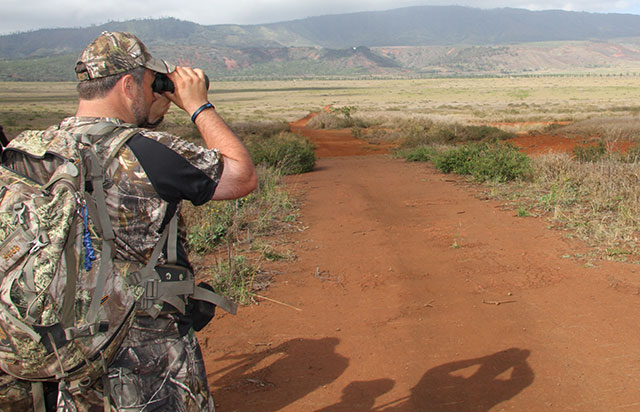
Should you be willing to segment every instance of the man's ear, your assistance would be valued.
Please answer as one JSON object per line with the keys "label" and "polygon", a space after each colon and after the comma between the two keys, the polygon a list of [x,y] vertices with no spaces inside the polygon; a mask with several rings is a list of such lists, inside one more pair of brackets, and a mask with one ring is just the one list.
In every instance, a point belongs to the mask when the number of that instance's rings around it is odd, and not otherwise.
{"label": "man's ear", "polygon": [[137,89],[137,84],[134,78],[131,74],[125,74],[120,80],[120,86],[122,94],[129,99],[133,100],[135,97]]}

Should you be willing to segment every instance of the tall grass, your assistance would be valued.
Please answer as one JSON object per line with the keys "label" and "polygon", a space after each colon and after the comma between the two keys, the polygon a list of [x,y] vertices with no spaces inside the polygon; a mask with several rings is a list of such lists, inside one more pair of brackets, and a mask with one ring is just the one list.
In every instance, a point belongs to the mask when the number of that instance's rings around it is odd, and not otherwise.
{"label": "tall grass", "polygon": [[314,145],[301,136],[288,132],[281,132],[276,135],[270,136],[253,136],[245,140],[249,151],[255,164],[261,164],[270,166],[278,170],[284,175],[304,173],[311,171],[315,164],[315,156]]}
{"label": "tall grass", "polygon": [[466,125],[455,123],[436,122],[428,118],[414,118],[410,119],[396,119],[392,122],[373,129],[370,133],[363,135],[364,139],[370,140],[399,142],[401,149],[414,148],[426,145],[432,145],[453,144],[469,142],[489,142],[505,140],[514,137],[515,134],[490,126]]}
{"label": "tall grass", "polygon": [[183,214],[188,228],[188,240],[191,251],[200,254],[210,253],[219,246],[231,243],[242,243],[247,244],[259,237],[286,232],[292,229],[297,219],[297,206],[295,202],[289,195],[282,183],[282,173],[276,169],[262,165],[257,168],[259,179],[258,188],[252,193],[242,199],[223,201],[212,201],[200,207],[194,207],[185,203]]}
{"label": "tall grass", "polygon": [[[640,143],[625,153],[611,153],[609,142],[620,138],[630,139],[640,135],[640,123],[633,118],[617,118],[618,123],[614,126],[606,119],[585,121],[571,127],[554,127],[553,133],[575,132],[586,133],[591,137],[601,137],[596,144],[577,148],[570,154],[550,154],[530,159],[508,144],[498,143],[500,133],[486,139],[488,128],[466,128],[458,129],[459,125],[432,124],[426,121],[406,123],[406,134],[397,155],[409,161],[430,161],[443,172],[470,175],[477,181],[490,182],[491,194],[496,198],[513,202],[519,216],[546,215],[556,226],[568,229],[568,233],[590,244],[599,255],[609,258],[640,260]],[[463,145],[451,136],[468,136]],[[474,138],[485,135],[478,144]]]}
{"label": "tall grass", "polygon": [[581,162],[566,154],[550,154],[532,159],[533,180],[527,184],[511,185],[496,185],[491,189],[496,198],[513,200],[519,208],[544,214],[556,225],[569,229],[571,233],[593,246],[600,256],[634,258],[640,257],[640,243],[638,237],[640,233],[640,163],[636,160],[630,162],[620,156],[606,156],[594,162]]}
{"label": "tall grass", "polygon": [[[283,184],[283,175],[308,172],[315,166],[315,154],[312,145],[303,138],[285,131],[282,123],[264,122],[254,122],[231,125],[237,134],[242,137],[256,166],[258,177],[258,188],[247,196],[237,200],[213,201],[197,208],[186,204],[183,211],[187,229],[187,237],[192,260],[201,261],[198,256],[213,255],[216,261],[202,268],[210,276],[214,289],[240,303],[248,303],[253,293],[265,284],[264,280],[256,282],[256,278],[265,277],[260,267],[263,259],[284,258],[289,255],[276,252],[262,240],[270,236],[290,232],[297,229],[298,206]],[[254,256],[252,261],[245,252]]]}
{"label": "tall grass", "polygon": [[640,140],[640,117],[636,116],[603,117],[601,116],[575,122],[567,126],[564,126],[556,129],[556,133],[561,133],[567,135],[575,135],[583,137],[597,137],[606,141],[627,140]]}
{"label": "tall grass", "polygon": [[[531,172],[529,158],[511,145],[499,142],[514,135],[493,127],[434,123],[426,119],[409,121],[402,123],[398,131],[402,135],[400,147],[395,155],[404,158],[408,161],[430,161],[440,170],[445,173],[454,173],[471,176],[477,181],[483,182],[488,180],[503,182],[527,177]],[[463,141],[464,145],[455,145]]]}

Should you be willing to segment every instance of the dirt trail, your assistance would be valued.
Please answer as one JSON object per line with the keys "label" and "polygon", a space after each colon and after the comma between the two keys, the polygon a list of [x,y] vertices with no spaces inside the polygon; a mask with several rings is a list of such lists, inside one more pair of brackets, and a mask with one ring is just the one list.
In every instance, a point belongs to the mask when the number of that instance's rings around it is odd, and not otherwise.
{"label": "dirt trail", "polygon": [[[310,228],[290,237],[297,257],[296,262],[268,264],[268,269],[282,272],[265,295],[290,306],[265,301],[258,305],[241,308],[237,316],[219,316],[200,336],[218,411],[386,411],[640,411],[640,282],[635,265],[599,261],[594,268],[568,256],[585,252],[584,245],[564,237],[562,232],[549,230],[543,218],[519,218],[495,202],[477,199],[478,189],[455,177],[441,174],[425,164],[410,164],[373,151],[344,135],[335,147],[335,137],[304,129],[304,122],[293,126],[316,142],[320,156],[315,171],[289,179],[290,188],[305,193],[301,219]],[[335,150],[345,150],[350,157],[339,156]]]}

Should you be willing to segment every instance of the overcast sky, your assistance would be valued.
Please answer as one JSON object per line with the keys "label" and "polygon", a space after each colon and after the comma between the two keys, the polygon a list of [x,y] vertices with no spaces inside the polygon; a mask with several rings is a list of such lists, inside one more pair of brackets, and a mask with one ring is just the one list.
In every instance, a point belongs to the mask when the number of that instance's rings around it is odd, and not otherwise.
{"label": "overcast sky", "polygon": [[220,24],[253,24],[277,22],[327,14],[337,14],[361,11],[385,10],[416,5],[455,5],[468,6],[486,9],[490,8],[509,7],[537,10],[559,9],[563,10],[611,13],[628,13],[640,15],[640,0],[485,0],[316,0],[214,0],[202,1],[182,0],[105,0],[101,1],[73,0],[0,0],[0,34],[44,28],[81,27],[108,22],[144,18],[172,17],[205,25]]}

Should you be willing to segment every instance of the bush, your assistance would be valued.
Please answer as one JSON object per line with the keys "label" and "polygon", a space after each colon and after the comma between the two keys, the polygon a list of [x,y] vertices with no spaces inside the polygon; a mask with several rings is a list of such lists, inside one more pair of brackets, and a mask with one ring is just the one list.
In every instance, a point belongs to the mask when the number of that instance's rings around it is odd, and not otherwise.
{"label": "bush", "polygon": [[432,121],[427,119],[412,119],[400,124],[399,131],[402,136],[402,141],[401,146],[410,148],[415,147],[419,147],[428,144],[434,143],[434,141],[429,133],[434,125]]}
{"label": "bush", "polygon": [[418,147],[407,149],[402,149],[397,152],[396,155],[403,158],[408,161],[413,162],[426,162],[431,161],[438,156],[438,151],[432,146],[418,146]]}
{"label": "bush", "polygon": [[195,207],[188,203],[183,204],[183,214],[187,228],[187,238],[190,252],[201,254],[209,253],[219,246],[228,243],[249,241],[257,236],[290,231],[297,219],[297,209],[281,182],[281,173],[275,169],[260,165],[258,169],[258,188],[252,193],[242,199],[223,201],[212,201],[200,207]]}
{"label": "bush", "polygon": [[514,133],[507,132],[495,127],[489,126],[464,126],[460,132],[459,137],[460,141],[495,141],[506,140],[514,137]]}
{"label": "bush", "polygon": [[351,127],[355,126],[353,119],[331,113],[322,112],[312,118],[308,121],[307,126],[312,129],[342,129]]}
{"label": "bush", "polygon": [[585,163],[590,162],[592,163],[597,162],[603,159],[607,153],[606,147],[603,141],[601,139],[596,146],[576,146],[573,150],[573,155],[576,160],[581,163]]}
{"label": "bush", "polygon": [[516,148],[509,144],[470,143],[458,148],[452,149],[435,156],[434,161],[436,167],[444,173],[454,173],[473,176],[476,181],[492,181],[503,182],[528,177],[531,172],[531,166],[530,159],[525,155],[519,152]]}
{"label": "bush", "polygon": [[330,113],[322,112],[310,119],[307,123],[307,127],[314,129],[341,129],[357,127],[368,127],[370,124],[366,121],[360,118],[352,117],[351,114],[356,109],[351,109],[347,108],[337,109],[332,109]]}
{"label": "bush", "polygon": [[446,144],[464,142],[479,142],[477,141],[491,142],[505,140],[513,137],[515,134],[490,126],[466,126],[458,124],[435,124],[429,120],[412,120],[401,125],[400,129],[403,136],[403,140],[402,147],[414,147],[431,144]]}
{"label": "bush", "polygon": [[274,136],[270,137],[263,136],[246,140],[247,147],[252,158],[255,164],[261,164],[278,169],[282,174],[286,175],[303,173],[311,171],[315,165],[315,153],[313,144],[308,141],[303,137],[289,132],[282,132]]}

